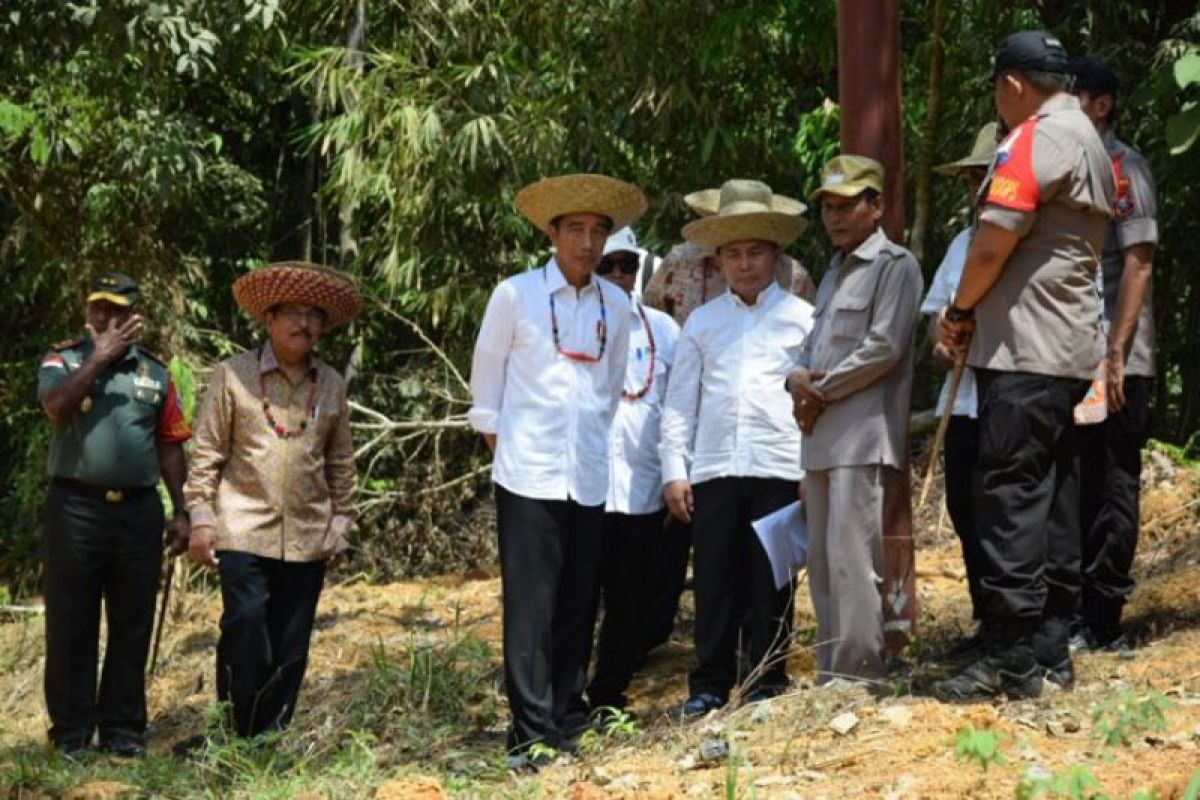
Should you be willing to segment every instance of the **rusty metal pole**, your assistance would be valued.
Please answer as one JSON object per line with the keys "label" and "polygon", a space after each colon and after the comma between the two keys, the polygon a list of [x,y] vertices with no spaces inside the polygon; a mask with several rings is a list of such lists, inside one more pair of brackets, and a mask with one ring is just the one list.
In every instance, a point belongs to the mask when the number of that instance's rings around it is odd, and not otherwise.
{"label": "rusty metal pole", "polygon": [[[884,229],[893,241],[904,242],[904,196],[900,80],[899,0],[837,0],[838,86],[841,111],[841,152],[869,156],[881,162],[885,167]],[[883,602],[885,636],[890,652],[897,653],[905,647],[916,631],[915,553],[912,529],[911,478],[907,466],[896,479],[888,481],[884,514],[884,552],[885,568]]]}

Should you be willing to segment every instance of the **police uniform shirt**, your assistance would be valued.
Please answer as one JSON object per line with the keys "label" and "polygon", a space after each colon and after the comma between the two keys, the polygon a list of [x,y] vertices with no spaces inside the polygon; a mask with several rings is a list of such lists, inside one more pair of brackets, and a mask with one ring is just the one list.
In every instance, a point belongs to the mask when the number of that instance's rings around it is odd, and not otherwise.
{"label": "police uniform shirt", "polygon": [[624,390],[613,421],[610,443],[610,480],[605,512],[635,515],[650,514],[663,508],[661,469],[658,451],[661,415],[680,328],[672,317],[630,298],[631,329]]}
{"label": "police uniform shirt", "polygon": [[[1109,230],[1101,257],[1105,319],[1113,321],[1124,268],[1124,250],[1139,244],[1156,245],[1158,241],[1157,212],[1155,183],[1147,161],[1140,153],[1118,139],[1113,131],[1109,129],[1102,139],[1111,158],[1117,180],[1117,192],[1114,221]],[[1156,373],[1156,350],[1151,283],[1147,285],[1145,300],[1127,350],[1125,374],[1131,376],[1154,377]]]}
{"label": "police uniform shirt", "polygon": [[[151,487],[161,479],[156,443],[185,441],[192,436],[167,367],[137,346],[131,346],[123,357],[113,363],[95,379],[87,394],[70,414],[55,421],[48,468],[51,477],[71,479],[96,487],[113,489]],[[90,339],[82,339],[55,347],[43,357],[39,371],[38,399],[65,379],[90,356],[94,346]]]}
{"label": "police uniform shirt", "polygon": [[913,334],[923,283],[919,265],[911,252],[893,242],[879,228],[850,254],[836,253],[818,289],[813,331],[806,341],[798,362],[800,367],[827,373],[814,384],[828,402],[805,441],[801,460],[805,471],[879,464],[899,468],[906,462],[908,417],[912,378]]}
{"label": "police uniform shirt", "polygon": [[1074,96],[1064,95],[1049,99],[1036,114],[1014,128],[998,148],[996,158],[982,189],[981,220],[1014,232],[1021,237],[996,282],[976,307],[976,328],[967,362],[971,367],[1091,380],[1100,357],[1097,347],[1099,308],[1095,282],[1100,254],[1113,212],[1116,189],[1111,162],[1093,125]]}

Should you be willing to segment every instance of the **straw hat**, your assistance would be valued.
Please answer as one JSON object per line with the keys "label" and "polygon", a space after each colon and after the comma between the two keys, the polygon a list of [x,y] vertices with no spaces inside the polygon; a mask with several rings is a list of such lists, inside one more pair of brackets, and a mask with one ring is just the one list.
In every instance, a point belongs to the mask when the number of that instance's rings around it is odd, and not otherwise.
{"label": "straw hat", "polygon": [[609,217],[615,231],[625,227],[643,214],[648,205],[646,198],[642,191],[632,184],[602,175],[592,174],[572,174],[542,179],[521,189],[514,198],[518,210],[540,230],[546,231],[554,219],[568,214],[589,213]]}
{"label": "straw hat", "polygon": [[[701,217],[714,215],[718,212],[720,200],[721,188],[716,188],[697,191],[687,194],[683,199],[688,208]],[[808,207],[801,201],[781,195],[772,195],[771,204],[773,210],[788,214],[803,215]]]}
{"label": "straw hat", "polygon": [[961,159],[934,167],[934,171],[943,175],[956,175],[967,169],[977,168],[986,170],[990,165],[994,157],[997,147],[996,137],[997,127],[996,122],[989,122],[979,130],[970,154]]}
{"label": "straw hat", "polygon": [[798,201],[773,194],[771,188],[761,181],[734,179],[725,182],[717,193],[717,202],[712,206],[709,194],[702,192],[688,196],[702,195],[692,208],[714,208],[712,213],[686,225],[682,232],[685,239],[712,251],[732,242],[756,240],[772,242],[782,247],[794,242],[807,226],[807,222],[795,209],[804,205]]}
{"label": "straw hat", "polygon": [[240,278],[233,284],[233,291],[237,304],[252,317],[265,324],[268,310],[280,304],[293,304],[320,307],[326,314],[325,329],[342,325],[357,316],[362,310],[363,300],[352,278],[343,272],[324,266],[303,262],[281,262],[254,269]]}

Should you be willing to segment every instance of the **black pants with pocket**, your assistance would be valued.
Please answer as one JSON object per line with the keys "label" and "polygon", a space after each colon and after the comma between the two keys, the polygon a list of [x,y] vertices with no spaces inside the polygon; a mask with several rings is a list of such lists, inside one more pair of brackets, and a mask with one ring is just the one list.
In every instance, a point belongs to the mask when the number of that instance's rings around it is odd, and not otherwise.
{"label": "black pants with pocket", "polygon": [[648,628],[647,651],[668,641],[674,629],[681,598],[684,590],[692,546],[692,526],[668,515],[661,534],[657,539],[652,558],[653,566],[649,580],[651,593],[648,609]]}
{"label": "black pants with pocket", "polygon": [[976,369],[979,392],[979,448],[976,472],[975,516],[983,563],[980,587],[984,630],[993,646],[1030,648],[1040,664],[1053,667],[1067,658],[1070,622],[1080,591],[1079,479],[1078,438],[1073,412],[1089,385],[1082,380],[1025,373]]}
{"label": "black pants with pocket", "polygon": [[588,724],[588,707],[583,697],[592,648],[593,610],[602,546],[603,506],[583,506],[571,500],[541,500],[522,496],[495,485],[503,602],[503,643],[505,686],[512,717],[507,749],[516,755],[537,742],[556,748],[579,733]]}
{"label": "black pants with pocket", "polygon": [[[750,523],[797,500],[798,482],[793,480],[745,477],[728,477],[704,481],[693,486],[694,588],[696,608],[695,635],[697,666],[689,676],[690,694],[708,693],[726,699],[734,686],[741,682],[746,693],[758,689],[774,691],[787,687],[786,657],[791,644],[794,591],[792,585],[776,590],[770,562]],[[749,675],[738,675],[738,639],[743,629],[748,633]]]}
{"label": "black pants with pocket", "polygon": [[237,551],[217,551],[223,608],[217,652],[217,688],[219,700],[229,703],[236,734],[247,737],[285,728],[292,718],[307,665],[310,640],[325,570],[325,561],[290,562]]}
{"label": "black pants with pocket", "polygon": [[960,541],[974,620],[981,619],[981,604],[979,588],[983,557],[974,521],[974,477],[979,445],[979,420],[963,415],[952,415],[945,434],[943,457],[947,511]]}
{"label": "black pants with pocket", "polygon": [[1124,382],[1126,405],[1099,425],[1081,426],[1081,523],[1083,542],[1082,591],[1079,618],[1103,644],[1120,635],[1120,620],[1125,601],[1134,588],[1131,572],[1138,538],[1141,479],[1141,452],[1148,438],[1151,424],[1150,407],[1154,379],[1130,375]]}
{"label": "black pants with pocket", "polygon": [[[51,484],[46,501],[42,547],[46,653],[44,691],[51,726],[49,736],[56,744],[89,745],[98,726],[102,742],[116,738],[143,741],[147,724],[145,689],[146,661],[154,624],[155,600],[162,562],[164,519],[162,504],[154,487],[125,490],[119,503],[106,500],[103,491],[56,479]],[[108,635],[99,687],[97,694],[97,660],[102,599]]]}

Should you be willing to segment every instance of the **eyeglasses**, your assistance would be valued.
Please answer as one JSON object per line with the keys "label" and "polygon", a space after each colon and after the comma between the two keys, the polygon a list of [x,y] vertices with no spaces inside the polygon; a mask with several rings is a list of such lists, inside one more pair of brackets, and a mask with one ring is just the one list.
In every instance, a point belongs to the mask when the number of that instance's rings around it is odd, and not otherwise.
{"label": "eyeglasses", "polygon": [[630,257],[612,258],[603,258],[595,270],[598,275],[606,275],[610,273],[615,269],[619,269],[623,275],[631,275],[636,274],[640,266],[639,259],[635,256]]}
{"label": "eyeglasses", "polygon": [[276,309],[275,314],[279,317],[289,322],[296,323],[310,322],[323,324],[325,320],[325,312],[319,308],[304,309],[293,307],[285,307]]}

